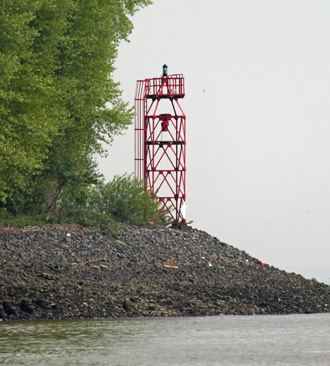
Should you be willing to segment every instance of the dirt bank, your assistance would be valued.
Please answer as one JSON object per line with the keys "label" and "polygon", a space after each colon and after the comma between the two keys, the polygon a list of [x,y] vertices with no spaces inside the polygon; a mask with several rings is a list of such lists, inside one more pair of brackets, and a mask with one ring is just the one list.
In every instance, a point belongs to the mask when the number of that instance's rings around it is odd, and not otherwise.
{"label": "dirt bank", "polygon": [[204,232],[194,229],[188,232],[171,229],[159,229],[126,225],[116,237],[111,234],[90,234],[86,228],[57,226],[49,227],[0,228],[0,318],[8,320],[15,319],[50,319],[104,317],[150,316],[181,316],[227,314],[278,314],[330,312],[330,287],[314,280],[306,280],[302,276],[279,270],[267,264],[260,266],[260,261]]}

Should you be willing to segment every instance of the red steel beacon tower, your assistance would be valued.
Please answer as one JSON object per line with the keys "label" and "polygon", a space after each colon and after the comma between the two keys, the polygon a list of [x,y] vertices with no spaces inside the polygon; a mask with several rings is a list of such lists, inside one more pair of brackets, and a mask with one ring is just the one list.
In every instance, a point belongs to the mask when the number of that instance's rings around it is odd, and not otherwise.
{"label": "red steel beacon tower", "polygon": [[135,175],[146,182],[151,190],[163,204],[163,208],[171,214],[174,224],[186,224],[186,117],[178,101],[185,96],[184,78],[182,74],[168,75],[167,70],[167,65],[163,65],[163,77],[141,80],[137,82],[135,101]]}

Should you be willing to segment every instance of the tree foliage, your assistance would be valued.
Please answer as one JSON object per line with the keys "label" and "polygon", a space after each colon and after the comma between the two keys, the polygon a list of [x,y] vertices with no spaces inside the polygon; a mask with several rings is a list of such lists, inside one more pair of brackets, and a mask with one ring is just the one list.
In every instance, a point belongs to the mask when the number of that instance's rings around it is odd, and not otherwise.
{"label": "tree foliage", "polygon": [[116,176],[109,183],[97,185],[91,195],[90,206],[91,211],[101,213],[113,217],[117,220],[123,222],[128,222],[134,224],[142,224],[154,222],[155,223],[168,224],[173,221],[168,213],[164,215],[161,204],[152,196],[151,192],[144,187],[144,183],[129,175],[125,175],[121,176]]}
{"label": "tree foliage", "polygon": [[[113,136],[120,133],[131,123],[132,112],[122,100],[120,86],[112,78],[118,45],[122,40],[126,40],[132,29],[130,18],[138,9],[150,3],[150,0],[2,0],[0,10],[0,200],[5,205],[19,195],[24,196],[42,197],[46,205],[49,198],[49,191],[53,192],[54,198],[59,198],[64,191],[70,191],[70,187],[87,184],[89,177],[79,182],[72,177],[84,176],[86,172],[86,163],[94,153],[102,153],[102,142],[112,140]],[[57,202],[48,208],[53,210]]]}
{"label": "tree foliage", "polygon": [[168,225],[173,222],[172,218],[169,213],[164,212],[161,204],[144,185],[144,183],[135,178],[131,175],[115,176],[112,181],[105,183],[95,171],[95,166],[89,162],[85,162],[89,167],[85,177],[77,176],[63,177],[63,179],[71,179],[83,181],[84,184],[67,185],[65,189],[61,192],[61,196],[57,198],[57,203],[50,219],[46,217],[45,212],[36,212],[31,214],[29,210],[27,216],[22,207],[29,208],[40,208],[40,206],[30,200],[22,197],[23,201],[22,203],[19,198],[15,200],[16,207],[12,207],[6,212],[0,213],[0,225],[7,225],[9,222],[11,225],[38,224],[47,222],[56,223],[74,223],[91,226],[103,230],[113,230],[117,231],[118,223],[143,224],[152,224]]}

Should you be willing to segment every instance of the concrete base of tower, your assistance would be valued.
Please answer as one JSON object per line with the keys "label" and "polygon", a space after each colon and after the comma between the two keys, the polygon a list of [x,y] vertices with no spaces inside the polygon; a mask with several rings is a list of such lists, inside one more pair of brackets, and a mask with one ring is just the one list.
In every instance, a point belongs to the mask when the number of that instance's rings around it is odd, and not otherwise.
{"label": "concrete base of tower", "polygon": [[182,222],[178,223],[179,222],[174,222],[171,227],[175,229],[180,230],[186,232],[186,231],[190,231],[192,228],[193,227],[189,226],[188,225],[186,222]]}

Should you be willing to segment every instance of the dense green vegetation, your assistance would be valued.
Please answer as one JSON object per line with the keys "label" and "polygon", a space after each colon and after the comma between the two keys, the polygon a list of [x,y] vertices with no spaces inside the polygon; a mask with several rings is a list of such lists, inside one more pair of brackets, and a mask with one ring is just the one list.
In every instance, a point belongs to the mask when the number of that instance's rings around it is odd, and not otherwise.
{"label": "dense green vegetation", "polygon": [[[141,222],[141,216],[135,212],[132,216],[113,206],[113,201],[119,206],[120,198],[114,198],[113,190],[121,184],[130,184],[131,196],[127,198],[128,202],[135,194],[146,199],[143,193],[132,193],[142,187],[130,177],[116,178],[112,183],[104,184],[92,157],[96,154],[104,154],[103,143],[112,141],[115,135],[122,133],[132,121],[133,112],[121,98],[120,85],[113,80],[114,64],[119,43],[127,38],[132,30],[131,16],[142,7],[150,4],[151,0],[2,0],[0,10],[0,208],[2,217],[40,217],[44,220],[87,220],[89,215],[82,213],[93,208],[95,216],[106,215],[128,221]],[[97,207],[97,195],[108,207]],[[148,210],[142,205],[147,213],[143,218],[151,219]],[[155,205],[149,193],[149,205]]]}
{"label": "dense green vegetation", "polygon": [[29,225],[42,225],[46,223],[75,223],[94,227],[103,230],[118,230],[118,222],[137,224],[155,223],[163,225],[169,225],[172,221],[170,215],[164,213],[162,208],[158,201],[153,198],[149,190],[146,190],[143,183],[132,176],[126,174],[122,176],[115,176],[112,181],[105,183],[103,179],[99,179],[93,184],[87,184],[78,191],[67,191],[67,195],[64,199],[59,198],[53,212],[50,212],[33,203],[23,202],[20,207],[7,206],[7,210],[2,210],[0,217],[0,224],[5,226],[10,225],[20,226]]}

